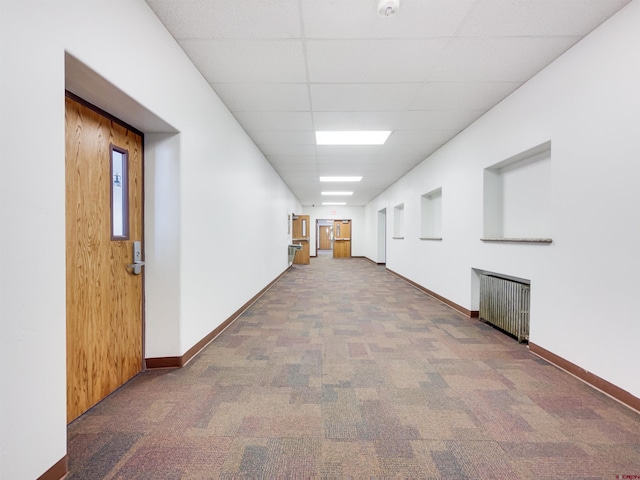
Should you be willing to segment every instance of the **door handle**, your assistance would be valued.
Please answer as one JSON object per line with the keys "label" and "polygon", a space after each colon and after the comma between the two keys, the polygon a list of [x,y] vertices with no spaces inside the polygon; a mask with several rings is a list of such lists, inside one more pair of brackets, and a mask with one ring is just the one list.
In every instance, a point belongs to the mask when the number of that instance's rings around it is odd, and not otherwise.
{"label": "door handle", "polygon": [[127,270],[130,269],[132,274],[136,275],[140,275],[142,272],[142,267],[146,264],[143,260],[142,262],[141,242],[139,241],[133,241],[133,263],[126,266]]}

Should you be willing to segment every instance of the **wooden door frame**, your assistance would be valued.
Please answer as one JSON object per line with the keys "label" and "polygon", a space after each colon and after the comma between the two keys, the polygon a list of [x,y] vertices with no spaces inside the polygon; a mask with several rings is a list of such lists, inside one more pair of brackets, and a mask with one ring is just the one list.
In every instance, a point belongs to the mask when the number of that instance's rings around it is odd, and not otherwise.
{"label": "wooden door frame", "polygon": [[[145,138],[143,132],[102,109],[96,106],[67,90],[65,90],[65,96],[74,101],[141,137],[141,155],[142,159],[141,166],[141,216],[142,226],[140,236],[141,248],[142,246],[143,260],[145,257],[145,176]],[[146,371],[145,352],[146,339],[145,335],[146,329],[145,289],[146,279],[146,273],[143,267],[141,294],[141,346],[141,359],[140,372]],[[65,335],[66,333],[66,322],[65,324]],[[67,187],[65,184],[65,192]]]}

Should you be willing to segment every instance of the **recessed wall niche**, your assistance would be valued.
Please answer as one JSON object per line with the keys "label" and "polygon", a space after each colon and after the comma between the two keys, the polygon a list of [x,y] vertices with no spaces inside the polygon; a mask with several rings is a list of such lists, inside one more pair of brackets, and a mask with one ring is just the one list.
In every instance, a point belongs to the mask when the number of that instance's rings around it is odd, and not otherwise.
{"label": "recessed wall niche", "polygon": [[421,234],[420,238],[423,240],[442,240],[442,187],[421,195]]}
{"label": "recessed wall niche", "polygon": [[551,243],[551,142],[549,141],[495,164],[484,170],[484,236],[483,241],[517,241]]}
{"label": "recessed wall niche", "polygon": [[404,238],[404,202],[395,206],[394,207],[394,216],[393,223],[394,227],[393,232],[393,238],[400,239]]}

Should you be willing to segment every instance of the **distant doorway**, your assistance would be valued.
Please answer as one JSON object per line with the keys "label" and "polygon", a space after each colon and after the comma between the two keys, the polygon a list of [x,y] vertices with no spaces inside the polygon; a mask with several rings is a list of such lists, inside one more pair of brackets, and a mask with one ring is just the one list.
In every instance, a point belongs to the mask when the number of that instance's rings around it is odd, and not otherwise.
{"label": "distant doorway", "polygon": [[333,220],[323,219],[316,219],[316,251],[322,253],[333,252],[334,241]]}

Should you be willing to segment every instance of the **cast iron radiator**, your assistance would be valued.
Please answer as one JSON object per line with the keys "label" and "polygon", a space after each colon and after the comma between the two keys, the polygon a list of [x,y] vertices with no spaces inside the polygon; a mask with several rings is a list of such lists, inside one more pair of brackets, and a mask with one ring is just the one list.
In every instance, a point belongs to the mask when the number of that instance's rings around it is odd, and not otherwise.
{"label": "cast iron radiator", "polygon": [[495,326],[516,337],[520,343],[529,339],[529,319],[530,285],[483,273],[480,277],[480,319]]}

